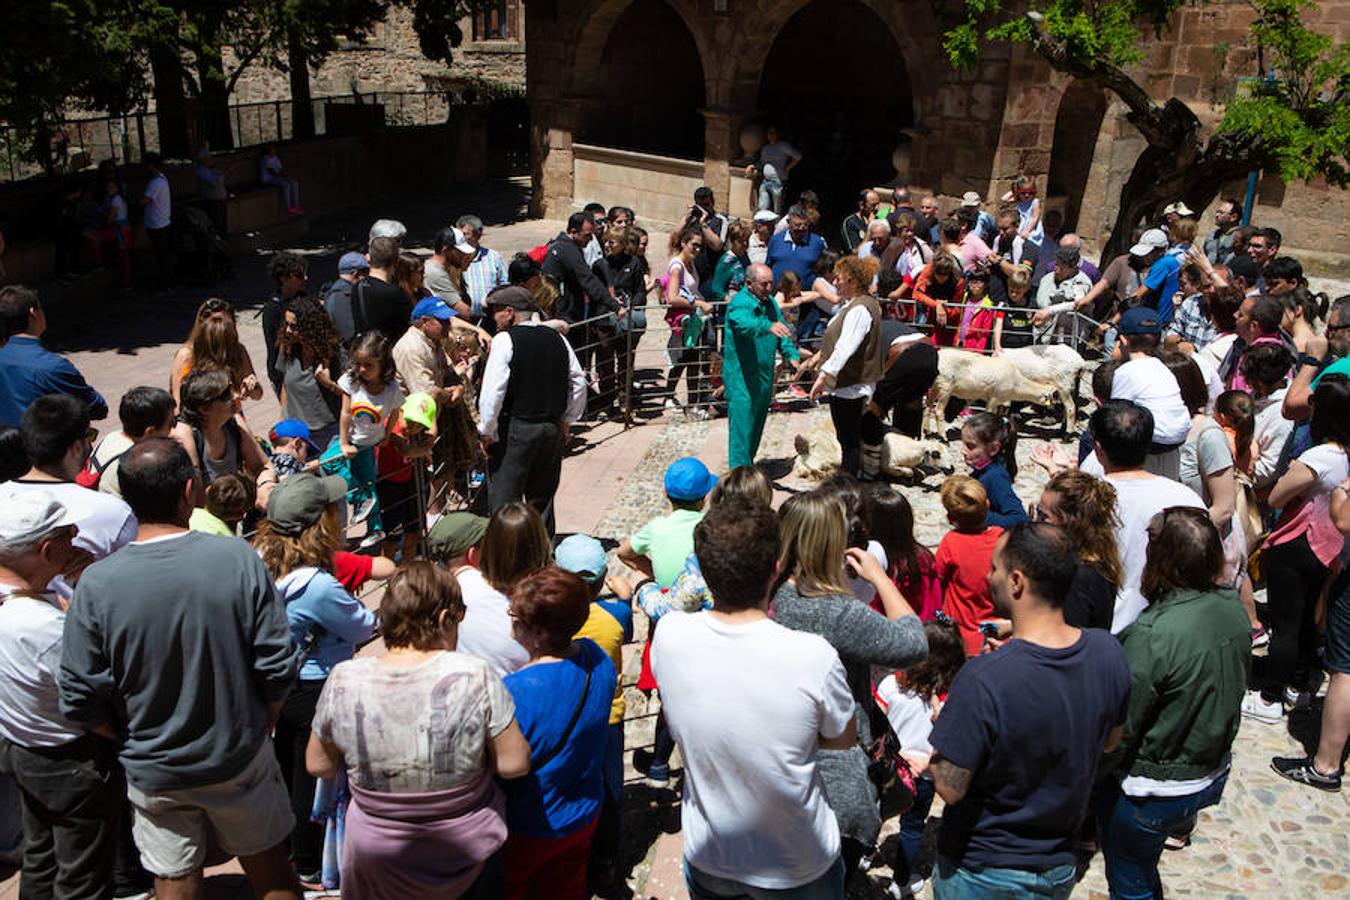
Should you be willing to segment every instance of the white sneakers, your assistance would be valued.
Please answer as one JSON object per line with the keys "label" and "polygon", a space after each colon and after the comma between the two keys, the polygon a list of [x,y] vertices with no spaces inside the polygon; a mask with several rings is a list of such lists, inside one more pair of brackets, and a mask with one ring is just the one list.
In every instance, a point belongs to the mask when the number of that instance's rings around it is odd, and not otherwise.
{"label": "white sneakers", "polygon": [[1260,691],[1248,691],[1245,695],[1241,705],[1241,713],[1245,717],[1268,724],[1277,724],[1282,721],[1284,714],[1284,707],[1282,701],[1268,702],[1262,698]]}

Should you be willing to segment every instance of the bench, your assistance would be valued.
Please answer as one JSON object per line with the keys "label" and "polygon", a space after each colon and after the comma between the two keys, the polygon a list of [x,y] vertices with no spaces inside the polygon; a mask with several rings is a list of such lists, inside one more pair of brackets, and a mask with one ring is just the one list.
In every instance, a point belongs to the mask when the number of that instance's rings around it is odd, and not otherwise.
{"label": "bench", "polygon": [[260,185],[239,190],[225,200],[225,212],[226,234],[232,236],[261,230],[286,220],[289,216],[283,206],[281,190],[276,187]]}

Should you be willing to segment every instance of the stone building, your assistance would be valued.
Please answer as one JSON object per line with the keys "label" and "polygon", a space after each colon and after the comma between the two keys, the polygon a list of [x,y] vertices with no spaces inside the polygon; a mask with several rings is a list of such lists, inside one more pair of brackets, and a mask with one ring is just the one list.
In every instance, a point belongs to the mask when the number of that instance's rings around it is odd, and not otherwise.
{"label": "stone building", "polygon": [[[311,71],[311,90],[314,97],[359,93],[414,92],[451,89],[480,78],[521,89],[525,87],[525,12],[522,0],[497,0],[459,23],[464,39],[449,66],[426,58],[421,51],[412,24],[413,12],[405,7],[392,7],[386,19],[376,25],[365,41],[347,41],[317,68]],[[245,103],[290,99],[290,87],[286,73],[254,64],[240,77],[230,102]]]}
{"label": "stone building", "polygon": [[[733,213],[750,212],[749,183],[738,165],[757,145],[756,127],[772,122],[806,157],[794,172],[788,193],[808,187],[849,204],[858,188],[902,181],[951,199],[970,189],[993,201],[1017,174],[1034,176],[1049,207],[1059,207],[1090,243],[1103,240],[1114,221],[1120,189],[1143,144],[1114,97],[1060,75],[1025,48],[991,47],[975,72],[953,72],[942,48],[938,5],[917,0],[531,0],[526,28],[535,212],[555,218],[590,200],[631,205],[650,221],[675,222],[683,218],[693,187],[707,183]],[[1182,10],[1163,40],[1149,39],[1139,73],[1154,97],[1180,96],[1206,121],[1216,121],[1234,78],[1255,70],[1246,45],[1250,7],[1232,0]],[[1269,175],[1260,180],[1255,217],[1284,231],[1286,245],[1340,253],[1350,237],[1350,193],[1319,184],[1285,186]],[[1345,41],[1350,31],[1350,0],[1327,0],[1310,12],[1313,23]],[[1229,191],[1241,199],[1246,186],[1239,183]]]}

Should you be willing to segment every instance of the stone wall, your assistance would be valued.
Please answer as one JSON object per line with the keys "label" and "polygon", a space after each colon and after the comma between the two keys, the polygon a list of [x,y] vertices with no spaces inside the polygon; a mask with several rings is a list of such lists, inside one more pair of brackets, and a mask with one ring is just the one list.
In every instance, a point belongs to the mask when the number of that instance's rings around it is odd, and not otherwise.
{"label": "stone wall", "polygon": [[[525,50],[523,30],[517,32],[516,40],[473,41],[470,20],[466,18],[459,23],[466,39],[456,51],[450,66],[423,57],[412,24],[412,10],[402,7],[393,7],[384,21],[377,24],[368,39],[362,43],[346,42],[319,67],[311,70],[311,91],[314,97],[349,94],[355,90],[363,93],[434,90],[465,76],[482,77],[521,88],[525,85]],[[232,102],[241,103],[290,99],[289,78],[285,73],[254,64],[238,80]]]}

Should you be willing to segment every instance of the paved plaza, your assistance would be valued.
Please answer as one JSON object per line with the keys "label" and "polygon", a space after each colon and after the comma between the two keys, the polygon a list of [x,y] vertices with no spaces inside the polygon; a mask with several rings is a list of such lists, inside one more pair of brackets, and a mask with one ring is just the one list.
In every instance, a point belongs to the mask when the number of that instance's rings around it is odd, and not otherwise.
{"label": "paved plaza", "polygon": [[[1279,727],[1244,722],[1234,747],[1233,774],[1221,804],[1203,813],[1190,848],[1164,855],[1161,875],[1171,897],[1350,897],[1350,793],[1326,794],[1279,779],[1268,767],[1271,755],[1300,753],[1315,746],[1319,705]],[[582,531],[617,541],[665,509],[660,476],[672,459],[697,454],[716,471],[726,468],[726,421],[693,421],[678,413],[664,415],[652,407],[630,429],[613,422],[579,428],[575,449],[565,462],[557,506],[560,532]],[[241,308],[240,334],[258,366],[265,356],[256,308],[270,290],[263,272],[265,256],[239,259],[235,278],[210,290],[180,290],[80,309],[55,309],[53,341],[104,394],[114,410],[123,391],[138,384],[168,385],[171,356],[188,332],[195,305],[208,295],[224,296]],[[489,225],[484,243],[506,255],[542,244],[559,231],[559,221],[523,221],[519,181],[445,197],[399,198],[313,223],[312,240],[294,248],[309,255],[312,289],[334,277],[337,255],[362,242],[366,225],[378,215],[396,215],[408,224],[413,246],[423,245],[436,226],[466,212],[478,212]],[[680,869],[679,813],[677,795],[647,788],[630,769],[625,858],[633,867],[629,883],[633,897],[685,897]],[[826,416],[824,409],[805,408],[771,415],[759,457],[776,478],[780,497],[810,486],[790,474],[793,438]],[[629,646],[623,679],[628,688],[628,748],[650,744],[657,705],[635,689],[641,643]],[[903,488],[915,508],[917,536],[931,547],[947,529],[933,476],[924,485]],[[1023,501],[1035,500],[1045,476],[1028,460],[1035,439],[1019,441],[1021,469],[1014,485]],[[211,871],[208,896],[219,898],[249,896],[236,866]],[[882,896],[897,823],[893,817],[883,832],[887,838],[872,874],[874,896]],[[1075,897],[1106,897],[1105,880],[1099,855],[1093,859]],[[276,401],[270,395],[243,410],[255,429],[263,430],[277,418]],[[660,353],[645,346],[638,361],[639,377],[656,374]],[[665,267],[664,235],[652,234],[650,260],[657,272]],[[0,882],[0,900],[18,897],[17,876]],[[112,418],[101,425],[105,431],[116,426]]]}

